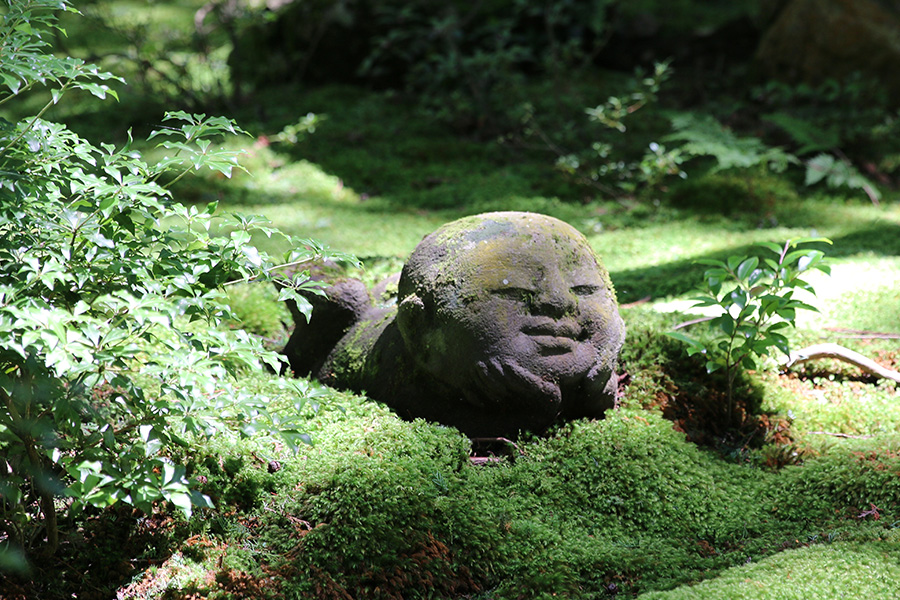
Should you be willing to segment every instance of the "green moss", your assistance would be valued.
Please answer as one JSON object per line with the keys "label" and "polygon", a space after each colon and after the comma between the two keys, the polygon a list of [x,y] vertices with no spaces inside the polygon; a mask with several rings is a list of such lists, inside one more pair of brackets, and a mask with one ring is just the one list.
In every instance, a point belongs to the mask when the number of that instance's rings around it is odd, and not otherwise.
{"label": "green moss", "polygon": [[[494,466],[476,467],[469,462],[470,442],[454,429],[421,422],[404,422],[382,406],[356,395],[328,392],[322,410],[301,409],[315,443],[292,455],[271,438],[211,441],[194,459],[193,475],[207,477],[206,491],[219,501],[219,510],[196,524],[194,532],[208,537],[215,549],[171,569],[172,588],[187,590],[226,571],[224,564],[262,579],[277,572],[275,597],[321,597],[344,593],[356,598],[492,597],[497,600],[558,595],[580,600],[604,597],[612,588],[624,595],[643,593],[649,598],[757,598],[737,584],[748,579],[780,594],[788,574],[810,597],[839,589],[881,598],[898,577],[888,557],[899,548],[900,444],[895,437],[861,441],[775,473],[729,462],[690,443],[657,413],[627,406],[601,421],[579,421],[560,427],[545,439],[520,440],[512,455]],[[274,393],[273,410],[290,408],[295,399],[271,386],[275,380],[260,378],[249,383]],[[874,503],[881,518],[858,517]],[[272,472],[267,463],[274,460],[281,468]],[[817,573],[823,587],[813,586]]]}
{"label": "green moss", "polygon": [[540,264],[554,264],[564,271],[571,271],[587,256],[593,257],[599,268],[599,272],[605,286],[614,293],[612,282],[594,250],[580,233],[564,221],[542,216],[535,218],[527,213],[502,212],[465,217],[444,225],[433,233],[430,247],[446,249],[440,260],[424,269],[430,285],[438,284],[452,287],[458,282],[466,282],[466,289],[476,289],[480,295],[501,287],[500,282],[491,280],[501,266],[509,266],[513,275],[531,276],[534,280],[520,287],[539,289],[543,283],[541,274],[528,271],[520,264],[510,265],[509,241],[526,242],[534,252],[542,253],[534,260]]}
{"label": "green moss", "polygon": [[722,215],[748,215],[757,219],[770,219],[765,225],[777,224],[779,214],[789,213],[792,207],[798,203],[799,197],[792,184],[783,178],[767,172],[755,172],[747,170],[739,172],[730,171],[726,172],[708,173],[696,178],[689,178],[674,189],[671,195],[671,201],[675,206]]}
{"label": "green moss", "polygon": [[333,375],[335,381],[339,381],[342,385],[352,387],[359,387],[359,382],[365,380],[367,362],[379,337],[388,325],[394,320],[397,311],[395,306],[391,306],[380,311],[376,314],[365,317],[351,328],[334,349],[323,369]]}
{"label": "green moss", "polygon": [[680,588],[667,592],[646,593],[639,596],[640,600],[757,600],[761,598],[776,598],[780,600],[831,600],[837,598],[852,598],[887,599],[896,597],[897,583],[900,579],[900,566],[895,556],[900,549],[900,539],[895,534],[890,541],[861,544],[837,543],[825,546],[817,546],[788,551],[756,563],[731,569],[714,580]]}
{"label": "green moss", "polygon": [[878,506],[879,512],[894,516],[893,522],[900,514],[900,436],[895,434],[860,440],[854,440],[833,449],[826,454],[808,459],[804,465],[785,468],[777,484],[777,493],[784,503],[775,508],[782,516],[795,520],[825,521],[837,515],[846,519],[857,518],[873,505]]}

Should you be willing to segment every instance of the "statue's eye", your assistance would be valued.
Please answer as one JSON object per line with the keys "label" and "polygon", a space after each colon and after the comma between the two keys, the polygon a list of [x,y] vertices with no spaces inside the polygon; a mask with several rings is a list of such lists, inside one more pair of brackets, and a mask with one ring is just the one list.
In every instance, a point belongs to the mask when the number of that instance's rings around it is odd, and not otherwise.
{"label": "statue's eye", "polygon": [[514,301],[525,303],[530,303],[534,296],[534,292],[528,289],[515,287],[504,287],[493,291],[494,294],[507,298]]}
{"label": "statue's eye", "polygon": [[594,294],[600,291],[600,286],[596,285],[586,284],[581,285],[577,285],[570,288],[573,294],[580,297],[589,296]]}

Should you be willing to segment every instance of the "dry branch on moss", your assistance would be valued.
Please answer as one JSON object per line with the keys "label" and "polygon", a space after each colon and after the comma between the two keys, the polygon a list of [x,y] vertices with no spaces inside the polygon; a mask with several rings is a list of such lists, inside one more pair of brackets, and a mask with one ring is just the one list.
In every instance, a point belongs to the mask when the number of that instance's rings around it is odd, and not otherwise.
{"label": "dry branch on moss", "polygon": [[812,360],[826,358],[835,359],[855,365],[865,371],[878,377],[892,380],[900,383],[900,373],[882,366],[861,354],[834,343],[823,343],[809,346],[791,353],[785,367],[789,368],[796,364]]}

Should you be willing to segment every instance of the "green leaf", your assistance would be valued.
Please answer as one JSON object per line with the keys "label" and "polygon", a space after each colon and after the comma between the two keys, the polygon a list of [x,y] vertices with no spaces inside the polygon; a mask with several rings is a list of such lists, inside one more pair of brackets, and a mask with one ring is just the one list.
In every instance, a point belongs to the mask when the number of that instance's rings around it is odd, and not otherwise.
{"label": "green leaf", "polygon": [[706,362],[706,369],[708,373],[712,373],[722,368],[724,365],[719,362],[710,360]]}
{"label": "green leaf", "polygon": [[694,348],[696,348],[702,351],[706,348],[702,343],[695,339],[683,333],[676,331],[671,331],[666,333],[667,336],[676,339],[685,343]]}
{"label": "green leaf", "polygon": [[724,270],[728,266],[724,262],[714,259],[697,259],[693,262],[697,264],[711,266],[720,268]]}
{"label": "green leaf", "polygon": [[762,248],[767,249],[776,254],[776,255],[780,255],[783,249],[783,247],[775,243],[771,242],[759,242],[754,244],[754,246]]}
{"label": "green leaf", "polygon": [[796,318],[796,312],[794,308],[788,307],[780,307],[775,310],[775,314],[784,319],[793,322]]}
{"label": "green leaf", "polygon": [[308,446],[313,446],[312,440],[309,434],[293,430],[281,430],[281,436],[282,438],[288,446],[290,448],[295,452],[298,448],[301,443]]}
{"label": "green leaf", "polygon": [[722,330],[726,335],[731,336],[734,332],[736,325],[734,318],[728,313],[723,314],[712,321],[714,325]]}
{"label": "green leaf", "polygon": [[798,270],[802,272],[815,267],[824,257],[824,252],[817,250],[812,250],[802,256],[798,259]]}
{"label": "green leaf", "polygon": [[192,497],[190,493],[185,491],[186,492],[179,492],[165,493],[164,495],[165,499],[173,504],[182,511],[185,517],[189,519],[192,515],[193,507]]}
{"label": "green leaf", "polygon": [[741,262],[736,271],[738,279],[743,280],[747,279],[750,274],[753,273],[759,264],[759,259],[756,257],[750,257]]}
{"label": "green leaf", "polygon": [[800,238],[792,238],[789,242],[790,246],[795,247],[800,244],[819,243],[825,243],[829,245],[833,245],[833,242],[829,238],[823,237],[802,237]]}
{"label": "green leaf", "polygon": [[707,286],[710,291],[714,296],[711,300],[713,304],[717,303],[717,299],[715,297],[720,293],[723,282],[723,279],[716,277],[707,277]]}
{"label": "green leaf", "polygon": [[713,296],[696,296],[691,298],[690,299],[696,302],[691,306],[694,308],[701,307],[716,306],[720,304],[717,298]]}
{"label": "green leaf", "polygon": [[737,306],[742,309],[748,305],[749,297],[747,291],[740,288],[736,288],[738,289],[733,290],[729,296],[730,299],[733,305]]}
{"label": "green leaf", "polygon": [[802,258],[807,256],[814,251],[808,250],[796,250],[790,252],[786,254],[784,259],[782,265],[787,267],[792,265]]}
{"label": "green leaf", "polygon": [[281,287],[279,292],[278,301],[293,301],[295,304],[299,312],[306,318],[307,322],[310,320],[313,308],[309,300],[299,293],[292,287]]}
{"label": "green leaf", "polygon": [[214,508],[214,504],[210,497],[199,492],[195,490],[189,491],[191,504],[195,507],[200,508]]}
{"label": "green leaf", "polygon": [[777,348],[788,357],[790,354],[788,338],[780,334],[774,332],[770,327],[765,336],[766,341],[769,342]]}
{"label": "green leaf", "polygon": [[823,150],[830,150],[841,146],[841,138],[838,128],[815,126],[811,122],[787,113],[781,112],[767,115],[762,118],[783,128],[798,144],[797,154],[802,155]]}

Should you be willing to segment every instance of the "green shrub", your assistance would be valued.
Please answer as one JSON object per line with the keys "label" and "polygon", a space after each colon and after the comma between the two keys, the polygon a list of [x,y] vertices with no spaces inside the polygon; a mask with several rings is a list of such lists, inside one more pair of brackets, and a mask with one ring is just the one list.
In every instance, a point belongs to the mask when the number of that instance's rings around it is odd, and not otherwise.
{"label": "green shrub", "polygon": [[[799,153],[819,151],[813,158],[804,161],[778,147],[769,146],[760,137],[740,137],[709,115],[699,116],[693,113],[675,114],[671,120],[675,132],[663,139],[684,142],[678,150],[689,156],[709,156],[716,160],[712,171],[727,170],[739,170],[751,173],[753,169],[768,170],[778,173],[784,172],[790,165],[806,164],[805,185],[810,186],[824,180],[830,188],[844,187],[863,190],[874,204],[878,205],[881,194],[871,181],[864,177],[836,146],[819,138],[823,133],[810,124],[785,114],[769,115],[768,120],[779,125],[792,135],[801,146]],[[826,150],[838,155],[820,152]],[[748,185],[753,180],[748,176]]]}
{"label": "green shrub", "polygon": [[[566,1],[540,7],[524,0],[496,0],[475,4],[460,1],[438,2],[431,0],[371,2],[366,0],[346,1],[293,2],[272,14],[259,14],[243,21],[229,62],[235,80],[252,81],[258,86],[291,78],[327,82],[357,80],[414,94],[431,114],[459,129],[491,135],[515,125],[510,118],[514,108],[523,101],[521,90],[524,73],[540,71],[560,73],[562,68],[588,63],[605,41],[608,8],[616,0]],[[268,56],[263,66],[255,58],[262,55]]]}
{"label": "green shrub", "polygon": [[[833,160],[838,158],[838,169],[844,171],[844,182],[852,188],[861,189],[876,200],[880,195],[873,183],[859,173],[856,167],[867,163],[874,164],[882,171],[891,171],[890,156],[897,151],[896,141],[899,127],[896,108],[879,81],[857,74],[842,81],[828,80],[817,86],[805,84],[794,85],[772,81],[753,90],[753,96],[764,112],[761,119],[777,127],[775,134],[781,135],[785,141],[791,144],[798,156],[807,157],[824,152]],[[808,164],[808,174],[815,171],[816,165]]]}
{"label": "green shrub", "polygon": [[[583,185],[595,188],[604,194],[616,197],[633,194],[642,189],[656,189],[671,177],[687,177],[680,167],[684,159],[680,149],[669,149],[658,143],[655,132],[649,136],[640,127],[649,128],[657,116],[652,110],[659,102],[659,93],[662,86],[673,74],[668,62],[656,62],[650,72],[638,69],[619,95],[609,96],[604,102],[584,110],[590,123],[599,123],[605,130],[588,129],[579,124],[568,123],[559,131],[548,131],[541,124],[543,118],[530,107],[523,119],[527,135],[539,138],[547,147],[557,155],[556,168]],[[573,129],[581,133],[566,141],[567,129]],[[577,150],[573,152],[564,150],[568,142],[574,144]],[[585,130],[590,131],[589,140],[582,134]],[[641,117],[634,116],[640,110]]]}
{"label": "green shrub", "polygon": [[[150,134],[167,153],[158,163],[147,163],[129,144],[119,149],[104,143],[98,148],[61,125],[42,120],[42,115],[75,88],[102,98],[114,94],[104,82],[114,77],[77,59],[50,54],[48,41],[58,32],[56,10],[75,11],[67,3],[45,0],[15,0],[0,15],[1,105],[36,87],[46,86],[51,96],[41,111],[14,124],[0,119],[0,420],[0,481],[3,546],[27,552],[38,548],[51,555],[59,544],[57,512],[74,517],[86,508],[126,503],[148,512],[156,501],[168,501],[190,515],[193,506],[210,506],[171,455],[190,435],[209,436],[228,431],[250,433],[263,428],[282,432],[290,445],[301,440],[297,420],[270,415],[264,399],[234,389],[233,377],[246,369],[278,368],[280,358],[242,330],[230,331],[217,327],[231,315],[219,289],[232,280],[274,280],[274,260],[250,244],[251,234],[280,234],[260,218],[217,214],[215,203],[202,208],[177,204],[160,179],[173,183],[204,166],[228,177],[237,165],[236,154],[212,145],[219,137],[243,133],[231,120],[176,112],[165,115],[169,125]],[[285,260],[302,263],[323,255],[323,249],[313,241],[289,240],[295,251]],[[294,280],[281,282],[283,298],[293,297],[309,310],[296,290],[313,287],[302,272]]]}

